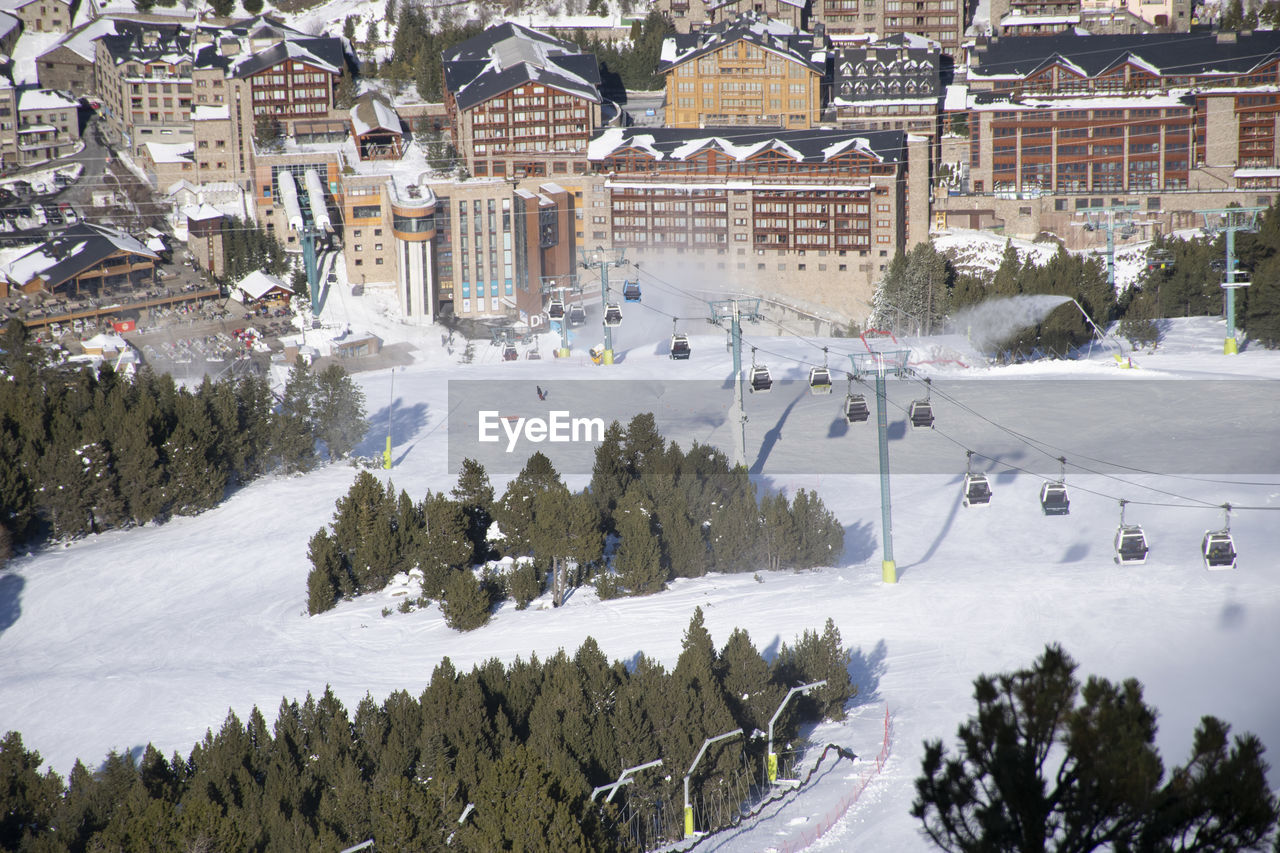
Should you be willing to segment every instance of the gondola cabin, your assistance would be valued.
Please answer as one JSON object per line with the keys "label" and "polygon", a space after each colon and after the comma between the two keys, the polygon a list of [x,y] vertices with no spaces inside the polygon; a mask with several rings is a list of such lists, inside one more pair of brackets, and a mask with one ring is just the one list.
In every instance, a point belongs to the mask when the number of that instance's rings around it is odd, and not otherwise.
{"label": "gondola cabin", "polygon": [[1122,525],[1117,530],[1114,543],[1115,551],[1115,563],[1123,565],[1141,565],[1145,563],[1149,551],[1149,547],[1144,533],[1140,525]]}
{"label": "gondola cabin", "polygon": [[1202,544],[1202,554],[1206,569],[1213,571],[1220,570],[1231,570],[1237,568],[1237,554],[1231,534],[1226,530],[1206,532]]}
{"label": "gondola cabin", "polygon": [[604,323],[606,326],[615,327],[621,324],[622,320],[622,313],[620,307],[617,303],[611,303],[606,306],[604,317]]}
{"label": "gondola cabin", "polygon": [[1069,514],[1069,500],[1067,490],[1063,483],[1055,482],[1047,482],[1042,485],[1040,493],[1040,502],[1043,514],[1047,516],[1054,515],[1064,515]]}
{"label": "gondola cabin", "polygon": [[830,370],[824,366],[822,367],[812,367],[809,374],[809,389],[812,394],[826,394],[831,392],[832,388],[832,382]]}
{"label": "gondola cabin", "polygon": [[847,422],[851,423],[864,422],[868,420],[870,414],[868,405],[863,395],[855,395],[851,394],[846,397],[844,409],[844,414]]}
{"label": "gondola cabin", "polygon": [[988,479],[984,473],[966,473],[964,478],[963,503],[964,507],[988,505],[991,501],[992,493]]}
{"label": "gondola cabin", "polygon": [[918,429],[932,428],[934,424],[934,416],[931,403],[927,400],[917,400],[911,403],[908,411],[908,415],[911,426]]}
{"label": "gondola cabin", "polygon": [[553,320],[559,320],[565,316],[565,310],[563,301],[559,296],[552,297],[548,305],[547,313],[549,318]]}
{"label": "gondola cabin", "polygon": [[567,315],[570,326],[579,326],[585,323],[586,319],[586,313],[584,308],[579,304],[573,304],[568,307]]}
{"label": "gondola cabin", "polygon": [[676,334],[671,338],[670,353],[670,358],[674,360],[688,360],[691,354],[691,347],[687,335],[683,334]]}
{"label": "gondola cabin", "polygon": [[764,393],[770,391],[772,384],[772,380],[767,366],[761,365],[751,367],[749,377],[749,390],[754,393]]}
{"label": "gondola cabin", "polygon": [[641,289],[638,280],[626,280],[623,286],[623,297],[625,302],[641,302]]}
{"label": "gondola cabin", "polygon": [[518,360],[519,356],[518,351],[514,343],[505,343],[502,356],[504,361],[513,361]]}

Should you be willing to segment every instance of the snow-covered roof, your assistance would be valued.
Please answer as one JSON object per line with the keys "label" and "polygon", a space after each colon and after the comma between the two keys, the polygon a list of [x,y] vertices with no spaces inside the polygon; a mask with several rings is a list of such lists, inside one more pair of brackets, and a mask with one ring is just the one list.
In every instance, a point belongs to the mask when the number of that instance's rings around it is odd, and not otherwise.
{"label": "snow-covered roof", "polygon": [[383,130],[403,135],[403,127],[398,115],[392,107],[376,95],[367,95],[360,98],[350,111],[351,120],[357,136],[362,136],[374,130]]}
{"label": "snow-covered roof", "polygon": [[0,39],[6,37],[15,29],[19,27],[21,22],[19,18],[6,11],[0,11]]}
{"label": "snow-covered roof", "polygon": [[607,128],[591,139],[588,148],[588,159],[600,162],[620,150],[633,149],[644,151],[657,160],[684,160],[712,146],[738,162],[767,150],[776,151],[798,162],[821,163],[851,151],[857,151],[881,162],[897,162],[902,156],[903,136],[901,131],[858,131],[815,129],[796,130],[720,128],[702,129],[676,128]]}
{"label": "snow-covered roof", "polygon": [[197,205],[188,205],[182,208],[182,213],[188,220],[197,221],[201,221],[213,219],[221,217],[222,213],[212,206],[206,203],[202,203]]}
{"label": "snow-covered roof", "polygon": [[595,56],[580,50],[576,45],[507,21],[461,43],[443,57],[445,86],[461,109],[468,109],[530,81],[534,81],[597,104],[601,101],[599,68]]}
{"label": "snow-covered roof", "polygon": [[78,102],[56,91],[42,89],[19,91],[18,111],[27,110],[41,110],[71,108],[78,108]]}
{"label": "snow-covered roof", "polygon": [[235,285],[236,289],[255,301],[262,298],[274,290],[282,290],[289,293],[293,293],[292,288],[278,277],[257,269],[249,274]]}
{"label": "snow-covered roof", "polygon": [[130,346],[124,338],[116,333],[97,333],[92,338],[82,341],[82,346],[87,350],[91,349],[105,351],[117,351],[125,349]]}
{"label": "snow-covered roof", "polygon": [[1230,75],[1246,73],[1276,59],[1280,54],[1280,30],[1233,33],[1234,38],[1220,40],[1215,33],[1158,33],[1102,35],[1082,35],[1069,31],[1050,35],[1001,37],[988,43],[976,52],[969,73],[970,78],[1001,79],[1025,77],[1056,62],[1068,64],[1082,76],[1093,77],[1126,62],[1140,62],[1140,67],[1154,74],[1175,76]]}
{"label": "snow-covered roof", "polygon": [[157,164],[165,164],[193,162],[194,143],[161,143],[149,142],[143,145],[152,161]]}
{"label": "snow-covered roof", "polygon": [[192,108],[191,117],[191,121],[214,120],[225,120],[230,118],[229,107],[225,105],[197,105]]}
{"label": "snow-covered roof", "polygon": [[107,226],[88,223],[82,220],[10,263],[4,272],[13,283],[25,285],[38,277],[43,278],[47,288],[52,289],[118,252],[123,252],[154,260],[158,260],[158,255],[126,232]]}
{"label": "snow-covered roof", "polygon": [[1074,25],[1080,22],[1079,14],[1069,15],[1030,15],[1013,12],[1003,17],[1000,21],[1000,26],[1005,27],[1031,26],[1038,25]]}
{"label": "snow-covered roof", "polygon": [[799,30],[783,21],[773,19],[749,9],[733,18],[687,34],[674,34],[664,39],[659,61],[654,73],[664,74],[673,67],[696,59],[741,41],[752,44],[770,53],[803,65],[817,73],[825,72],[826,42],[823,37]]}
{"label": "snow-covered roof", "polygon": [[945,97],[943,107],[944,111],[962,111],[967,109],[968,89],[965,85],[951,84],[946,87]]}

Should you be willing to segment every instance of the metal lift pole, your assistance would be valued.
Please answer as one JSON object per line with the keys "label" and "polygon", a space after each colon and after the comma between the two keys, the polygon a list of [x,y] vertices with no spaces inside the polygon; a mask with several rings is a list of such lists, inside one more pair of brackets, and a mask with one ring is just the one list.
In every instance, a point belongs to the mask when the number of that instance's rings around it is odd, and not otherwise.
{"label": "metal lift pole", "polygon": [[602,311],[602,322],[604,333],[604,350],[601,364],[610,365],[614,364],[614,358],[611,329],[606,321],[607,315],[609,290],[608,275],[608,262],[602,259],[600,263]]}
{"label": "metal lift pole", "polygon": [[1238,354],[1238,343],[1236,338],[1235,289],[1234,285],[1235,277],[1235,228],[1228,228],[1225,235],[1227,268],[1226,273],[1226,338],[1224,342],[1224,355]]}
{"label": "metal lift pole", "polygon": [[746,467],[746,448],[744,400],[741,358],[741,339],[740,310],[738,302],[734,299],[731,323],[731,332],[733,343],[733,365],[735,381],[734,416],[738,424],[736,454],[736,464]]}
{"label": "metal lift pole", "polygon": [[896,565],[893,554],[889,462],[887,431],[887,401],[886,384],[883,358],[877,358],[876,382],[877,422],[882,518],[882,581],[888,584],[897,584]]}

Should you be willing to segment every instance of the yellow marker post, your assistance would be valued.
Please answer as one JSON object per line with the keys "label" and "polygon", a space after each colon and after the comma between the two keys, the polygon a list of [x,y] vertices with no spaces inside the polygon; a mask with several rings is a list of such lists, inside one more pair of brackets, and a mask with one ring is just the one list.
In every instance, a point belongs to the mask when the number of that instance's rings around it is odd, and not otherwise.
{"label": "yellow marker post", "polygon": [[694,822],[692,805],[685,807],[684,822],[685,837],[690,839],[694,834]]}
{"label": "yellow marker post", "polygon": [[385,470],[391,470],[392,465],[391,439],[389,435],[387,438],[386,447],[383,454],[383,466]]}

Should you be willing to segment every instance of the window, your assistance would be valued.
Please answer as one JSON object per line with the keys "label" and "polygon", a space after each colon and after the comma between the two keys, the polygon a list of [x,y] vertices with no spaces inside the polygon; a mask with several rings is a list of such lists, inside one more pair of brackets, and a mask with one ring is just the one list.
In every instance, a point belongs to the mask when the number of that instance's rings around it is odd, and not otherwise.
{"label": "window", "polygon": [[847,270],[847,264],[839,264],[838,267],[838,271],[842,272],[846,272]]}

